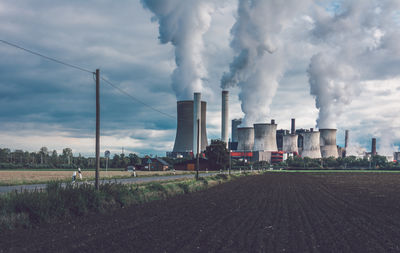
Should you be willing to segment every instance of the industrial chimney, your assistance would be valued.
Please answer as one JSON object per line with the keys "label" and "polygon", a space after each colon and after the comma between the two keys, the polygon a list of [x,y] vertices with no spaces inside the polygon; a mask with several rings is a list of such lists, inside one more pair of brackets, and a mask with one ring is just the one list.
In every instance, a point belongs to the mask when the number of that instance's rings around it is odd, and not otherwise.
{"label": "industrial chimney", "polygon": [[349,134],[349,130],[345,130],[345,146],[346,150],[348,146]]}
{"label": "industrial chimney", "polygon": [[278,151],[276,139],[276,134],[277,126],[278,125],[274,124],[274,119],[273,121],[272,119],[271,124],[265,123],[254,124],[254,146],[253,150],[256,151]]}
{"label": "industrial chimney", "polygon": [[[193,146],[192,151],[193,149],[193,154],[196,155],[197,153],[197,147],[201,148],[201,139],[200,135],[201,131],[201,93],[195,92],[194,95],[193,117]],[[198,136],[197,136],[199,133],[199,139]],[[199,143],[196,142],[199,141]]]}
{"label": "industrial chimney", "polygon": [[320,132],[311,130],[313,131],[302,133],[303,137],[303,149],[301,155],[302,157],[317,158],[321,158],[320,143]]}
{"label": "industrial chimney", "polygon": [[371,155],[376,155],[377,154],[376,149],[376,138],[372,138],[372,144],[371,151]]}
{"label": "industrial chimney", "polygon": [[[173,153],[188,154],[193,151],[193,147],[194,119],[194,104],[193,100],[188,100],[184,101],[177,101],[177,128],[175,141],[173,151]],[[200,137],[201,141],[201,150],[204,151],[207,145],[206,120],[206,107],[207,103],[203,101],[201,103],[201,133]]]}
{"label": "industrial chimney", "polygon": [[321,156],[324,158],[331,157],[338,158],[338,151],[336,143],[336,134],[337,130],[335,129],[320,129],[320,144]]}
{"label": "industrial chimney", "polygon": [[229,91],[222,91],[222,108],[221,127],[221,140],[226,143],[226,147],[228,147],[228,141],[229,121]]}
{"label": "industrial chimney", "polygon": [[293,117],[291,120],[291,134],[295,134],[296,133],[295,130],[295,120]]}
{"label": "industrial chimney", "polygon": [[254,142],[254,128],[252,127],[239,127],[238,129],[237,127],[238,139],[238,145],[237,150],[244,151],[251,151],[253,150]]}

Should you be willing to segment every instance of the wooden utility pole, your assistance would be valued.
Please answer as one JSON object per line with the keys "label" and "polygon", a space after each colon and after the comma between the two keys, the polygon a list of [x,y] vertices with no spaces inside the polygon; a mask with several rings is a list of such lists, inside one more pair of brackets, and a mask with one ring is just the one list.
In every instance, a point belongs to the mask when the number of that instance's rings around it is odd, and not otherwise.
{"label": "wooden utility pole", "polygon": [[200,121],[201,120],[197,119],[197,141],[196,146],[197,146],[196,163],[196,180],[200,179],[199,178],[199,148],[200,150],[199,143],[199,137],[200,133],[199,128]]}
{"label": "wooden utility pole", "polygon": [[[228,173],[230,176],[231,172],[231,149],[229,144],[228,146],[228,150],[229,154],[228,152],[229,156],[229,173]],[[231,141],[229,138],[229,143],[231,143]]]}
{"label": "wooden utility pole", "polygon": [[100,159],[100,70],[96,68],[96,161],[95,182],[95,186],[96,190],[99,190],[99,179]]}

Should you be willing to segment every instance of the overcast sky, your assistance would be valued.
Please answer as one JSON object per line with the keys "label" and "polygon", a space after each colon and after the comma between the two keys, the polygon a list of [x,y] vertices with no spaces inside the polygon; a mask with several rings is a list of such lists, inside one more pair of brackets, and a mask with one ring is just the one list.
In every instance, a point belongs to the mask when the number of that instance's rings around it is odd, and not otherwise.
{"label": "overcast sky", "polygon": [[[397,114],[400,106],[400,45],[390,42],[399,37],[400,23],[399,6],[395,4],[388,6],[394,10],[387,14],[389,20],[375,25],[372,37],[379,37],[379,41],[365,42],[371,52],[371,42],[383,47],[386,51],[373,54],[355,53],[348,59],[342,55],[351,46],[356,47],[365,37],[364,32],[373,26],[359,27],[357,22],[363,14],[351,13],[346,17],[350,24],[340,21],[341,11],[337,1],[319,1],[317,7],[304,8],[304,12],[292,17],[285,17],[284,29],[280,29],[279,41],[285,57],[266,121],[275,119],[279,128],[290,129],[290,118],[296,118],[296,128],[316,127],[319,115],[316,100],[319,91],[310,91],[309,77],[322,80],[333,73],[343,74],[342,67],[321,77],[313,73],[324,73],[339,61],[347,72],[341,79],[332,81],[339,84],[334,87],[333,105],[335,124],[338,129],[337,144],[344,145],[344,129],[349,129],[352,146],[370,149],[370,139],[377,136],[378,152],[389,154],[400,146],[400,119]],[[29,49],[93,71],[98,67],[103,77],[108,79],[126,92],[165,113],[176,117],[176,95],[172,86],[171,75],[176,67],[174,46],[170,43],[160,43],[159,24],[150,9],[144,8],[139,0],[102,1],[2,0],[0,4],[0,39],[8,41]],[[94,156],[95,114],[95,82],[91,74],[63,66],[0,43],[0,147],[37,151],[43,146],[60,151],[66,147],[71,147],[75,155]],[[175,137],[176,119],[161,114],[133,100],[102,81],[101,86],[101,153],[108,149],[113,153],[120,153],[123,148],[128,153],[163,155],[172,150]],[[203,40],[202,59],[207,74],[201,80],[203,84],[203,100],[208,101],[207,122],[207,132],[210,139],[220,138],[221,78],[237,54],[230,44],[233,36],[230,31],[237,18],[238,0],[225,0],[211,5],[209,26],[202,36]],[[230,91],[230,118],[243,117],[239,95],[243,88],[234,86]],[[353,30],[360,30],[359,37],[352,37]],[[352,95],[342,100],[336,94]],[[346,75],[355,71],[358,75]],[[323,56],[311,58],[318,53]],[[390,24],[390,31],[384,29]],[[348,87],[353,81],[356,85]],[[312,1],[301,1],[308,4]],[[390,9],[379,9],[384,12]]]}

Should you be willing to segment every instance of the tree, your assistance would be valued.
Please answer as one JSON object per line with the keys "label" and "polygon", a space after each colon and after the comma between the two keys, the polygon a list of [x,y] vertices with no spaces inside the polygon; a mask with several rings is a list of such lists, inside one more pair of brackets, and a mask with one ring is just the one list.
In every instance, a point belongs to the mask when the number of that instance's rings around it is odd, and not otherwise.
{"label": "tree", "polygon": [[120,156],[118,154],[114,154],[113,158],[112,159],[111,165],[110,167],[114,168],[118,168],[120,161]]}
{"label": "tree", "polygon": [[58,154],[56,150],[53,150],[51,154],[51,161],[55,166],[58,165]]}
{"label": "tree", "polygon": [[130,160],[130,164],[133,165],[141,165],[142,162],[140,157],[137,155],[133,153],[130,153],[128,156]]}
{"label": "tree", "polygon": [[218,170],[226,168],[229,164],[229,153],[226,147],[226,143],[220,140],[211,140],[211,145],[207,146],[206,149],[205,154],[209,161],[209,164],[212,170]]}
{"label": "tree", "polygon": [[71,163],[71,159],[73,155],[72,150],[71,148],[64,148],[63,151],[62,157],[64,158],[64,162],[65,160],[68,164],[69,166]]}
{"label": "tree", "polygon": [[41,159],[41,164],[46,163],[46,157],[47,157],[49,152],[47,147],[42,147],[39,152]]}

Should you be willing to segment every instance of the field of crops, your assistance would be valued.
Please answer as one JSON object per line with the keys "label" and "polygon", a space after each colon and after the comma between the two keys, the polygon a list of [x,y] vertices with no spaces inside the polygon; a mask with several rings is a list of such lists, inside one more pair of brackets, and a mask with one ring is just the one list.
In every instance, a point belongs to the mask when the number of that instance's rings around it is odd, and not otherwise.
{"label": "field of crops", "polygon": [[[43,171],[37,170],[0,170],[0,185],[15,185],[24,184],[41,183],[52,180],[71,180],[73,171],[71,170],[66,171],[56,170]],[[130,177],[132,173],[125,171],[100,171],[100,178]],[[167,175],[172,174],[172,172],[152,171],[137,171],[137,176],[144,176]],[[96,172],[92,171],[82,171],[83,180],[89,180],[94,178]],[[178,170],[175,174],[186,173],[188,172],[178,172]]]}
{"label": "field of crops", "polygon": [[266,173],[261,175],[243,177],[228,183],[222,184],[205,191],[176,196],[162,201],[157,201],[116,210],[112,212],[42,227],[34,230],[18,230],[0,236],[0,245],[7,252],[33,251],[84,252],[400,252],[400,173]]}

